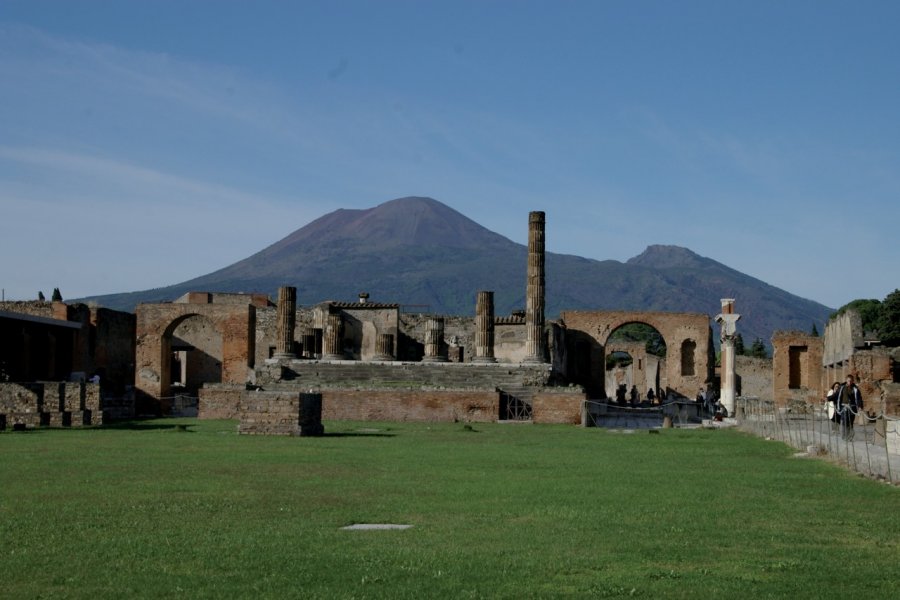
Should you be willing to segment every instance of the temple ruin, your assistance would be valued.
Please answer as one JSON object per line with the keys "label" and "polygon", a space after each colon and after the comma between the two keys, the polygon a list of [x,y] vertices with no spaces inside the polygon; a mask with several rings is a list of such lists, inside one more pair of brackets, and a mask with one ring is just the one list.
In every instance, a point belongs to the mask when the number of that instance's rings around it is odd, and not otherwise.
{"label": "temple ruin", "polygon": [[[897,351],[867,346],[857,315],[850,311],[828,325],[823,339],[794,332],[775,332],[771,362],[734,355],[738,318],[734,299],[724,299],[718,316],[721,366],[717,367],[713,331],[708,314],[617,310],[572,310],[546,321],[544,213],[536,211],[528,215],[528,251],[525,278],[525,309],[506,315],[495,315],[493,290],[472,290],[472,316],[403,312],[399,303],[373,299],[363,291],[355,302],[328,300],[312,306],[298,306],[296,287],[282,286],[274,303],[265,295],[193,291],[169,303],[140,304],[133,315],[75,304],[34,302],[0,304],[0,427],[99,424],[106,418],[151,415],[175,415],[240,419],[246,433],[294,433],[319,431],[321,419],[448,421],[522,421],[577,424],[585,422],[586,401],[612,399],[624,386],[643,401],[689,400],[701,389],[718,390],[729,413],[741,393],[770,397],[780,405],[821,398],[830,383],[851,372],[859,376],[864,393],[890,415],[900,410]],[[652,329],[662,345],[662,351],[616,333],[636,324]]]}

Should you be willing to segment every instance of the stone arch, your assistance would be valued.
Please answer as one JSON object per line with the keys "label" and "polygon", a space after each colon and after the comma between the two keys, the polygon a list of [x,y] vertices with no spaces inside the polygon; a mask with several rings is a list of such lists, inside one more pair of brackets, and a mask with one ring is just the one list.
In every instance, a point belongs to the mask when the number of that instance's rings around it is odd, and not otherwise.
{"label": "stone arch", "polygon": [[[187,314],[174,319],[163,332],[161,344],[161,387],[170,389],[170,393],[174,394],[179,391],[191,396],[196,396],[199,388],[205,383],[220,383],[222,376],[222,335],[214,322],[205,315]],[[178,371],[174,370],[177,363]]]}
{"label": "stone arch", "polygon": [[250,376],[255,356],[255,307],[250,304],[205,304],[185,302],[162,304],[140,304],[136,310],[136,341],[135,386],[140,398],[152,400],[155,406],[159,409],[159,398],[171,396],[171,346],[172,336],[179,326],[197,317],[205,319],[221,338],[221,383],[244,384]]}
{"label": "stone arch", "polygon": [[[569,364],[585,363],[584,358],[578,356],[578,342],[582,343],[580,352],[587,348],[591,351],[590,362],[591,368],[589,373],[579,372],[580,379],[574,382],[584,385],[590,395],[597,397],[605,394],[605,369],[597,368],[598,364],[605,366],[605,357],[610,335],[621,326],[630,323],[642,323],[650,326],[660,333],[667,347],[667,355],[664,365],[660,365],[659,376],[664,393],[669,392],[689,396],[713,379],[714,357],[711,344],[710,316],[704,314],[630,311],[563,311],[561,315],[561,320],[566,329]],[[693,352],[694,375],[682,374],[682,361],[683,345],[686,340],[692,340],[695,346],[688,345]]]}

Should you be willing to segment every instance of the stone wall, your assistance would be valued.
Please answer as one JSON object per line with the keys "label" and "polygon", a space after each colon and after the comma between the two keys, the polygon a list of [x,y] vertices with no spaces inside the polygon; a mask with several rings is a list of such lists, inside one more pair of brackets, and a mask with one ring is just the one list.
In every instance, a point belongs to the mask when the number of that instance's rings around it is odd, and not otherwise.
{"label": "stone wall", "polygon": [[37,317],[48,318],[60,318],[55,315],[52,302],[47,301],[8,301],[0,302],[0,311],[5,311]]}
{"label": "stone wall", "polygon": [[581,424],[584,403],[587,397],[585,393],[579,389],[568,389],[564,388],[557,390],[546,390],[535,393],[532,398],[532,418],[534,423]]}
{"label": "stone wall", "polygon": [[240,394],[238,407],[239,423],[238,432],[244,434],[281,435],[300,435],[301,431],[300,424],[302,417],[302,405],[300,395],[295,393],[286,393],[255,391],[245,391]]}
{"label": "stone wall", "polygon": [[772,360],[767,358],[760,358],[738,355],[735,359],[735,368],[737,376],[737,395],[757,397],[763,399],[771,399],[773,393]]}
{"label": "stone wall", "polygon": [[332,389],[322,390],[323,402],[322,415],[324,420],[336,420],[442,422],[492,422],[497,420],[499,412],[499,395],[496,391],[480,390],[466,390],[408,389],[402,390],[366,389]]}
{"label": "stone wall", "polygon": [[100,425],[104,420],[101,402],[99,385],[85,382],[37,382],[24,384],[16,383],[0,383],[0,423],[4,423],[6,427],[22,426],[27,427],[50,426],[58,427],[69,426]]}
{"label": "stone wall", "polygon": [[823,358],[824,344],[823,338],[798,331],[776,331],[772,338],[773,353],[772,358],[773,397],[777,405],[785,406],[791,402],[807,402],[814,403],[822,401],[827,391],[822,385],[821,367]]}

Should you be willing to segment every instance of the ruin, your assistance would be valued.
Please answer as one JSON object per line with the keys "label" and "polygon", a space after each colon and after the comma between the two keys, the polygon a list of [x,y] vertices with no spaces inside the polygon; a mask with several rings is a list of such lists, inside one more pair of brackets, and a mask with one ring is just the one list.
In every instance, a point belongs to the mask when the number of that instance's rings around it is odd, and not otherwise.
{"label": "ruin", "polygon": [[[321,419],[463,421],[527,420],[536,423],[583,423],[587,400],[612,399],[623,386],[641,399],[691,400],[700,388],[720,390],[725,409],[733,413],[735,397],[742,393],[767,393],[780,405],[820,398],[829,383],[850,371],[859,375],[867,398],[878,397],[886,412],[900,409],[896,360],[888,349],[866,347],[857,316],[851,311],[829,325],[823,339],[788,331],[774,334],[772,362],[734,355],[737,315],[734,299],[723,299],[721,313],[714,318],[720,328],[721,368],[717,370],[710,316],[706,314],[620,310],[564,311],[554,321],[545,321],[545,213],[530,212],[524,311],[495,316],[493,290],[473,291],[473,316],[401,313],[400,304],[372,301],[368,292],[361,292],[356,302],[327,301],[311,306],[296,306],[296,287],[281,286],[276,304],[263,294],[191,292],[172,302],[138,305],[135,315],[54,302],[6,303],[0,307],[0,334],[4,341],[1,358],[4,380],[41,383],[0,383],[0,424],[66,425],[102,423],[104,416],[196,415],[202,418],[238,418],[245,433],[279,433],[295,435],[320,429]],[[613,334],[636,323],[653,329],[662,342],[663,351]],[[130,410],[117,411],[112,395],[133,397]],[[102,386],[84,382],[78,373],[102,372]],[[75,378],[78,389],[53,383]]]}

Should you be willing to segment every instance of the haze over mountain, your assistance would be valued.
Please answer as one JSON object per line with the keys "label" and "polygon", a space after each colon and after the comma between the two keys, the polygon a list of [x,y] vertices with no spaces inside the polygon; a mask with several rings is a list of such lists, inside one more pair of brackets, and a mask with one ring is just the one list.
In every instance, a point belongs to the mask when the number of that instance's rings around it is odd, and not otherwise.
{"label": "haze over mountain", "polygon": [[[473,315],[477,290],[494,290],[497,316],[525,306],[527,248],[487,229],[447,206],[431,198],[409,197],[390,201],[369,209],[341,209],[321,217],[252,256],[206,275],[164,288],[81,299],[112,308],[133,311],[137,303],[170,301],[189,291],[262,292],[276,298],[279,285],[296,285],[298,305],[313,304],[326,300],[355,301],[359,292],[369,292],[372,301],[400,303],[405,311]],[[760,336],[767,344],[775,329],[809,330],[814,322],[821,332],[832,309],[798,297],[681,247],[654,245],[624,263],[612,260],[601,261],[570,255],[546,253],[546,315],[553,319],[563,310],[617,309],[700,312],[715,316],[720,311],[720,298],[736,298],[741,320],[738,327],[747,343]],[[521,214],[523,232],[528,230],[528,214]]]}

